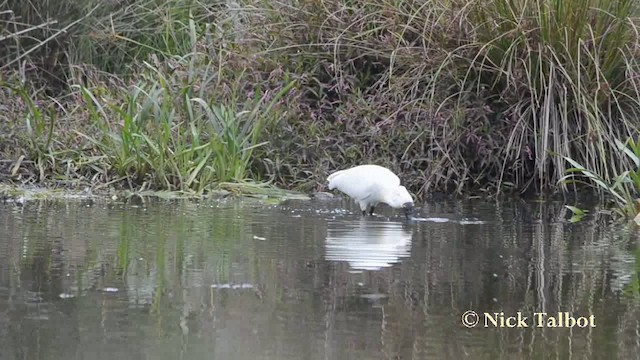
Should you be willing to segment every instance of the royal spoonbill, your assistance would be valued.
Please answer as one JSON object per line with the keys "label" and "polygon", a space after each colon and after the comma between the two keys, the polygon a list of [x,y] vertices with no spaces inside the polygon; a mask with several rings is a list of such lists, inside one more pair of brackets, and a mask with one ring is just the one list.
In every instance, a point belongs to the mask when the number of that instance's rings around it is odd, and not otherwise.
{"label": "royal spoonbill", "polygon": [[328,186],[329,190],[337,189],[352,198],[360,205],[363,215],[370,209],[369,214],[373,215],[374,207],[379,203],[385,203],[394,208],[403,208],[408,219],[413,213],[414,207],[413,199],[405,187],[400,185],[400,179],[390,170],[384,167],[376,165],[361,165],[348,169],[337,171],[329,175],[328,179]]}

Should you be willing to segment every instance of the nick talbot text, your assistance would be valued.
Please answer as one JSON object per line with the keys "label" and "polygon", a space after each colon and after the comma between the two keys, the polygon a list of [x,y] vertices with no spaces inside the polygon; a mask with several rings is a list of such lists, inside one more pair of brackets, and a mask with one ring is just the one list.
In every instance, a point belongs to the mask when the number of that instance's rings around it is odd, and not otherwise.
{"label": "nick talbot text", "polygon": [[589,327],[596,328],[595,315],[585,316],[576,316],[568,312],[547,313],[545,312],[535,312],[526,316],[522,312],[518,312],[512,315],[508,315],[503,312],[492,313],[484,312],[484,328],[527,328],[531,327],[548,328],[574,328],[572,327],[585,328]]}

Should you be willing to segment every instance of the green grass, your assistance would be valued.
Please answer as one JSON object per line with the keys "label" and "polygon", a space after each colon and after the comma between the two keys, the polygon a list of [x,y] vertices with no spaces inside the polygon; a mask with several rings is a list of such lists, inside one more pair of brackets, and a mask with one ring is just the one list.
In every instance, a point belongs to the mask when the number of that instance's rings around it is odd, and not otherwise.
{"label": "green grass", "polygon": [[640,206],[639,198],[640,190],[640,143],[630,139],[625,143],[615,140],[619,151],[624,154],[632,161],[633,165],[630,169],[624,171],[611,178],[601,175],[596,171],[587,168],[573,159],[565,157],[563,158],[572,166],[567,169],[567,175],[559,181],[566,185],[573,184],[582,184],[596,188],[598,192],[608,195],[614,201],[614,210],[626,217],[633,218],[638,215]]}
{"label": "green grass", "polygon": [[626,159],[618,157],[614,139],[630,137],[637,128],[636,123],[638,91],[626,74],[637,71],[637,65],[633,57],[637,30],[630,16],[634,15],[634,2],[599,0],[578,2],[552,1],[534,2],[498,0],[480,4],[471,13],[475,19],[479,51],[469,72],[481,73],[473,80],[473,85],[490,87],[506,106],[507,115],[515,120],[506,152],[506,158],[516,158],[521,150],[523,143],[533,145],[536,155],[534,171],[542,186],[565,176],[562,158],[550,156],[550,152],[580,159],[585,165],[609,178],[624,169]]}
{"label": "green grass", "polygon": [[0,153],[9,158],[26,157],[21,166],[22,180],[60,183],[119,184],[132,189],[164,189],[199,192],[219,182],[271,179],[280,186],[305,190],[323,190],[326,175],[333,170],[368,162],[392,167],[419,198],[432,190],[493,193],[557,190],[566,191],[566,159],[571,159],[611,184],[634,163],[616,144],[616,139],[636,138],[640,111],[638,65],[638,8],[631,0],[545,1],[478,0],[474,1],[436,0],[406,1],[325,0],[290,3],[252,0],[215,4],[194,0],[127,0],[118,7],[89,0],[81,2],[47,2],[45,11],[23,2],[8,1],[14,15],[0,21],[0,35],[12,39],[0,44],[0,88],[8,99],[2,116],[8,125],[0,139]]}
{"label": "green grass", "polygon": [[[100,169],[106,173],[114,172],[119,177],[146,184],[154,188],[185,191],[190,190],[200,192],[214,183],[246,180],[249,176],[250,165],[254,149],[269,143],[261,140],[262,130],[276,120],[271,109],[294,86],[294,82],[290,82],[276,93],[263,94],[256,87],[255,96],[241,104],[229,99],[226,104],[196,94],[194,83],[181,84],[181,77],[167,77],[158,68],[146,63],[146,71],[140,76],[146,80],[139,82],[124,94],[117,105],[103,102],[87,88],[79,88],[88,109],[90,119],[99,137],[78,131],[78,135],[89,141],[100,156]],[[208,82],[210,78],[204,77],[198,86],[217,86]],[[184,60],[184,67],[193,64],[188,60]]]}
{"label": "green grass", "polygon": [[[222,182],[243,181],[252,176],[250,166],[255,149],[268,143],[262,136],[265,128],[273,125],[278,119],[276,108],[280,100],[293,88],[295,81],[287,79],[279,89],[262,89],[262,84],[252,83],[251,97],[240,98],[245,86],[240,75],[235,83],[225,82],[220,73],[220,65],[210,50],[215,46],[222,52],[225,44],[212,43],[210,27],[197,24],[191,6],[185,1],[174,7],[172,2],[147,2],[131,3],[128,8],[133,12],[153,6],[155,13],[145,15],[153,18],[164,13],[160,36],[156,36],[159,29],[141,27],[135,35],[125,36],[126,31],[117,29],[127,25],[128,14],[112,13],[120,22],[110,30],[114,38],[142,51],[130,57],[126,66],[133,72],[126,76],[122,74],[105,75],[95,67],[81,67],[69,65],[67,71],[76,74],[68,79],[70,86],[64,97],[56,98],[33,92],[36,82],[17,84],[10,82],[2,84],[9,94],[19,96],[18,111],[15,122],[24,114],[23,127],[27,130],[23,149],[33,159],[39,174],[37,181],[66,182],[71,179],[100,186],[117,183],[142,191],[146,189],[160,189],[201,192]],[[126,65],[108,53],[94,65],[108,70],[116,60],[119,66]],[[84,38],[82,33],[80,44],[69,44],[70,51],[76,51],[75,58],[91,55],[79,48]],[[51,111],[44,112],[36,102],[48,104]],[[139,57],[143,59],[137,67],[130,63]],[[234,74],[242,74],[245,69],[233,69]],[[218,96],[226,90],[226,96]]]}

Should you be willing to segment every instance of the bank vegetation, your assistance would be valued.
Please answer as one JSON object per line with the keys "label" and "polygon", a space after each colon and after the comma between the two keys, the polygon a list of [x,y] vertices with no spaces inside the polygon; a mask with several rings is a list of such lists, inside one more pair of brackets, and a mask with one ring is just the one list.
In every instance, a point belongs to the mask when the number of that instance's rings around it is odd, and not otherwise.
{"label": "bank vegetation", "polygon": [[628,153],[627,139],[636,141],[640,103],[638,4],[630,0],[591,0],[587,1],[463,0],[238,0],[216,1],[192,0],[69,0],[32,2],[5,0],[0,7],[0,179],[53,186],[115,187],[202,192],[222,183],[256,181],[304,191],[323,190],[328,172],[360,163],[375,163],[393,168],[419,198],[432,191],[510,193],[573,190],[573,174],[594,185],[592,174],[613,188],[624,189],[632,201],[639,183],[628,176],[639,166]]}

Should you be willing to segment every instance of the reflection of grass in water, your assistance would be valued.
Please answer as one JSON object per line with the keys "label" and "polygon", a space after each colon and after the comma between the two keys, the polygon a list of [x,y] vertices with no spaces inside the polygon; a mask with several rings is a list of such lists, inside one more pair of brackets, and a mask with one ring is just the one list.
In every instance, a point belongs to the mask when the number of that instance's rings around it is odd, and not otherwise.
{"label": "reflection of grass in water", "polygon": [[118,274],[125,275],[130,261],[129,256],[129,240],[131,236],[129,232],[131,227],[127,225],[129,218],[124,212],[122,215],[123,219],[123,223],[120,229],[120,235],[117,248],[117,270]]}
{"label": "reflection of grass in water", "polygon": [[[612,265],[611,252],[614,247],[626,256],[635,255],[635,278],[625,289],[629,296],[638,296],[638,251],[631,253],[627,250],[634,237],[620,238],[618,227],[605,225],[598,213],[578,225],[570,225],[565,222],[568,213],[565,207],[541,204],[525,212],[518,206],[512,215],[509,211],[501,212],[488,234],[482,226],[464,226],[445,233],[430,232],[424,259],[417,257],[398,266],[407,282],[396,282],[397,271],[378,272],[373,276],[381,281],[379,291],[389,294],[389,303],[385,307],[385,345],[390,352],[403,348],[404,337],[397,335],[406,329],[408,321],[415,321],[417,308],[407,305],[408,288],[412,298],[420,299],[423,291],[429,291],[429,299],[424,299],[425,329],[416,332],[415,347],[419,351],[446,346],[432,331],[454,333],[458,324],[451,322],[442,330],[443,313],[452,309],[446,293],[465,301],[472,301],[493,291],[500,302],[504,301],[522,311],[534,311],[542,303],[552,304],[551,312],[557,310],[596,315],[603,326],[586,332],[578,329],[570,334],[558,331],[547,332],[549,338],[537,337],[530,340],[526,332],[473,332],[499,356],[522,337],[524,356],[538,356],[542,350],[563,359],[568,351],[604,353],[609,350],[614,356],[633,349],[627,340],[639,307],[631,303],[625,310],[603,308],[616,302],[607,296]],[[164,338],[175,334],[177,323],[192,314],[205,318],[207,309],[193,307],[194,302],[212,304],[226,314],[244,313],[249,318],[278,311],[299,312],[315,317],[317,312],[340,311],[342,302],[353,300],[349,295],[342,295],[342,289],[352,289],[341,283],[345,275],[339,268],[318,266],[311,270],[291,254],[274,254],[257,257],[253,251],[271,245],[270,240],[288,233],[280,227],[265,226],[259,235],[267,237],[267,242],[244,242],[255,223],[249,221],[252,213],[239,210],[252,204],[237,201],[224,209],[209,208],[220,203],[160,202],[145,209],[128,207],[124,211],[108,212],[98,209],[76,208],[64,222],[59,220],[60,211],[40,211],[38,221],[29,222],[20,238],[42,237],[57,231],[56,222],[60,228],[77,227],[71,236],[92,237],[90,253],[109,264],[117,253],[118,269],[107,276],[125,276],[129,289],[143,293],[145,284],[153,292],[141,305],[148,305],[156,335]],[[234,283],[241,281],[230,272],[233,261],[240,266],[249,283],[265,285],[268,289],[258,308],[252,296],[229,296],[230,291],[208,290],[209,282]],[[308,304],[319,299],[299,290],[308,286],[317,294],[335,294],[322,299],[335,302],[330,306]],[[105,224],[109,226],[110,240],[117,239],[116,247],[103,245]],[[204,280],[189,278],[194,268],[204,271]],[[488,275],[495,289],[474,287],[468,284],[486,284]],[[29,254],[34,253],[36,245],[23,240]],[[493,271],[498,275],[508,271],[509,278],[494,280]],[[310,271],[314,271],[313,279],[328,279],[320,283],[309,282]],[[523,231],[519,226],[533,219],[534,223]],[[493,351],[479,347],[469,349],[477,355],[479,351]],[[614,344],[627,341],[618,350]],[[590,349],[580,347],[588,340]],[[137,300],[135,293],[128,293],[132,300]],[[481,239],[471,243],[462,239]],[[285,321],[300,322],[300,319],[280,320]],[[622,331],[608,331],[616,326]],[[546,287],[540,291],[540,280]],[[300,298],[290,298],[292,292]]]}
{"label": "reflection of grass in water", "polygon": [[[503,203],[509,211],[499,212],[494,220],[495,228],[488,233],[476,233],[477,227],[464,227],[452,229],[453,237],[432,235],[428,243],[425,258],[414,263],[416,274],[429,274],[422,285],[430,298],[421,305],[425,317],[423,334],[417,333],[415,352],[447,348],[447,337],[439,335],[455,333],[459,325],[450,320],[470,309],[485,311],[524,312],[522,313],[567,311],[580,316],[595,315],[597,327],[592,329],[517,329],[502,329],[472,332],[464,341],[470,343],[483,343],[485,347],[470,346],[466,356],[482,358],[502,357],[510,348],[520,349],[522,358],[540,358],[543,353],[544,357],[565,358],[572,352],[574,356],[600,358],[605,353],[614,358],[626,358],[625,351],[637,351],[634,335],[637,330],[638,305],[619,300],[612,288],[612,275],[616,263],[622,261],[616,255],[629,255],[629,245],[633,246],[633,237],[600,213],[592,210],[593,216],[578,225],[566,223],[568,210],[558,205],[509,206]],[[402,316],[415,317],[412,309],[407,307],[402,296],[407,292],[402,289],[391,296],[385,308],[385,331],[391,334],[385,337],[385,349],[390,353],[398,343],[392,340],[394,326],[401,328],[406,322]],[[449,315],[445,315],[450,308],[450,297],[458,296],[456,309]],[[482,296],[495,297],[496,305],[483,303]],[[616,274],[629,274],[622,265]],[[462,239],[479,239],[469,242],[458,243]],[[636,270],[639,255],[636,251]],[[418,286],[410,283],[406,286]]]}
{"label": "reflection of grass in water", "polygon": [[155,261],[157,272],[156,282],[154,292],[154,298],[151,311],[153,313],[160,313],[161,307],[161,303],[165,289],[166,285],[165,270],[167,271],[170,269],[166,269],[166,237],[162,234],[157,234],[156,238],[157,240],[156,244]]}
{"label": "reflection of grass in water", "polygon": [[635,249],[635,270],[632,276],[632,280],[625,290],[625,294],[636,302],[640,302],[640,248]]}
{"label": "reflection of grass in water", "polygon": [[[95,277],[99,269],[104,268],[105,262],[109,263],[111,258],[104,255],[109,253],[107,244],[98,237],[90,236],[98,228],[104,228],[105,223],[110,221],[109,217],[93,216],[97,210],[103,215],[103,210],[87,207],[85,203],[68,202],[59,200],[34,200],[24,204],[20,211],[25,215],[21,220],[8,218],[14,229],[5,239],[11,247],[20,250],[17,257],[8,259],[14,266],[14,271],[25,279],[34,280],[38,286],[37,291],[50,296],[56,297],[63,293],[77,295],[83,293],[87,288],[95,285]],[[74,282],[74,288],[55,287],[70,281]]]}
{"label": "reflection of grass in water", "polygon": [[[64,281],[72,280],[75,290],[63,290],[79,295],[90,288],[99,290],[105,287],[116,287],[123,291],[133,291],[129,296],[140,299],[140,304],[152,304],[156,312],[164,312],[167,291],[181,288],[183,284],[208,287],[213,282],[227,282],[241,280],[231,279],[230,266],[234,259],[251,259],[251,248],[243,248],[241,242],[247,239],[245,232],[246,217],[242,213],[242,208],[247,206],[247,201],[233,201],[228,205],[214,201],[191,202],[187,201],[165,201],[157,200],[138,207],[123,204],[85,207],[84,203],[71,203],[55,201],[29,202],[24,206],[25,220],[16,222],[11,248],[18,249],[8,260],[15,265],[16,274],[24,274],[25,279],[37,274],[40,284],[48,286],[51,281],[57,281],[55,270],[69,268],[73,277]],[[191,277],[193,268],[202,270],[205,275],[204,281]],[[33,216],[33,212],[38,214],[37,222]],[[219,210],[215,206],[226,206]],[[241,279],[249,283],[252,279]]]}
{"label": "reflection of grass in water", "polygon": [[[180,289],[212,285],[201,280],[207,280],[206,276],[215,275],[214,282],[230,282],[230,264],[240,251],[247,253],[248,249],[240,247],[238,241],[244,235],[245,221],[243,216],[238,216],[238,212],[243,203],[235,203],[234,207],[217,211],[208,207],[216,202],[208,203],[173,202],[170,206],[158,204],[151,204],[146,213],[143,208],[134,208],[122,213],[117,250],[118,274],[137,284],[147,283],[152,287],[151,312],[160,315],[167,312],[168,302],[167,293],[182,294]],[[188,276],[193,269],[201,269],[205,277],[193,279]],[[141,218],[144,214],[149,214],[149,219]],[[146,271],[140,268],[147,267]]]}

